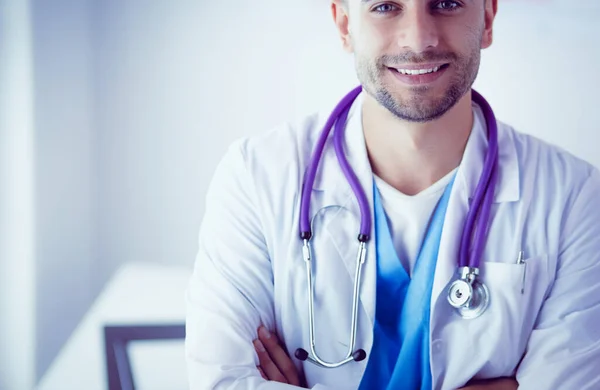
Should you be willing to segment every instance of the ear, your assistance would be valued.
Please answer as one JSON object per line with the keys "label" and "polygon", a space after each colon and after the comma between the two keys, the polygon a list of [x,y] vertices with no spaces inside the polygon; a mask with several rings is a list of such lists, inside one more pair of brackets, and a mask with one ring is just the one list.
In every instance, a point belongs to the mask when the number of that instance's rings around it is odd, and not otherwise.
{"label": "ear", "polygon": [[493,39],[493,24],[495,17],[497,13],[498,5],[498,0],[485,0],[485,10],[484,19],[485,25],[483,34],[482,39],[482,49],[486,49],[492,45]]}
{"label": "ear", "polygon": [[351,53],[353,50],[351,42],[350,30],[349,23],[349,15],[347,1],[349,0],[332,0],[331,6],[332,14],[335,23],[341,38],[344,50]]}

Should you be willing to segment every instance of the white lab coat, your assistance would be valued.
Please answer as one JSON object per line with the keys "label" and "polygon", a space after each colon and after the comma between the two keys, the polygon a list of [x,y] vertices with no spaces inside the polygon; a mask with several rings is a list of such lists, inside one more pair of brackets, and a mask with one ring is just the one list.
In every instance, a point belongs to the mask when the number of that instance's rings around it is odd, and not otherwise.
{"label": "white lab coat", "polygon": [[[460,237],[467,210],[482,169],[487,140],[483,126],[474,126],[452,191],[442,235],[431,300],[430,353],[434,389],[457,389],[473,378],[491,378],[516,375],[522,389],[600,389],[600,173],[596,168],[553,146],[499,123],[499,176],[492,211],[492,222],[483,257],[482,278],[490,290],[491,302],[487,311],[478,319],[464,320],[454,313],[447,302],[446,290],[455,273]],[[236,142],[221,160],[207,195],[206,210],[199,237],[199,250],[187,294],[188,309],[186,350],[191,390],[212,389],[288,389],[292,386],[263,381],[256,368],[258,361],[252,343],[260,323],[277,332],[292,356],[297,347],[309,348],[306,276],[298,230],[300,191],[304,172],[329,111],[308,118],[300,124],[283,126],[265,134]],[[316,346],[322,358],[336,361],[345,355],[349,339],[352,295],[360,215],[357,202],[338,164],[331,142],[327,144],[311,196],[311,216],[326,207],[315,219],[313,245],[315,289]],[[357,348],[364,348],[368,355],[372,346],[376,283],[376,257],[373,237],[369,242],[360,296]],[[373,179],[363,137],[359,97],[353,106],[345,133],[345,151],[372,205]],[[327,369],[293,359],[313,389],[357,389],[369,359],[334,369]],[[517,264],[519,250],[525,252],[526,266]],[[481,120],[481,111],[474,106],[475,117]]]}

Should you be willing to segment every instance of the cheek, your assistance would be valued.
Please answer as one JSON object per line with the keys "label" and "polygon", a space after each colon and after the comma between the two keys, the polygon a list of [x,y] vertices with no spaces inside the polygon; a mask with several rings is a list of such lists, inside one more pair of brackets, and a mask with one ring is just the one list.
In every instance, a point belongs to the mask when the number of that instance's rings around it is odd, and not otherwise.
{"label": "cheek", "polygon": [[450,49],[453,52],[462,57],[471,56],[476,51],[481,50],[483,29],[475,28],[471,25],[454,25],[452,26],[448,26],[444,31],[442,37],[444,37],[444,45]]}
{"label": "cheek", "polygon": [[381,40],[377,34],[372,31],[365,30],[361,30],[361,31],[353,35],[353,45],[356,52],[361,55],[366,56],[364,55],[370,56],[377,55],[381,50]]}
{"label": "cheek", "polygon": [[394,32],[379,25],[373,25],[369,26],[366,26],[359,32],[355,36],[356,40],[355,44],[355,48],[361,55],[376,58],[383,56],[383,55],[396,54],[398,50],[397,40]]}
{"label": "cheek", "polygon": [[392,19],[375,18],[368,15],[361,15],[361,17],[354,20],[354,23],[351,22],[350,28],[354,32],[356,37],[360,37],[360,40],[366,42],[367,45],[381,48],[390,44],[394,39],[398,29],[397,23]]}
{"label": "cheek", "polygon": [[439,29],[440,37],[448,47],[463,53],[471,52],[474,45],[481,49],[483,32],[485,27],[485,22],[483,12],[484,11],[476,7],[472,7],[466,12],[455,17],[441,18],[438,25]]}

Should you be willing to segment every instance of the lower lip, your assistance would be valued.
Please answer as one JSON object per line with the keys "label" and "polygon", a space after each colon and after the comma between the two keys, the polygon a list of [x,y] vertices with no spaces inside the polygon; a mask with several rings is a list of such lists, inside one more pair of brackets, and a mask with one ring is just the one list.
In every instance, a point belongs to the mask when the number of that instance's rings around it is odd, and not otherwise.
{"label": "lower lip", "polygon": [[396,70],[397,69],[390,68],[391,73],[398,79],[404,83],[408,85],[420,85],[429,84],[435,81],[441,77],[449,67],[445,66],[437,71],[432,73],[417,75],[409,75],[403,74]]}

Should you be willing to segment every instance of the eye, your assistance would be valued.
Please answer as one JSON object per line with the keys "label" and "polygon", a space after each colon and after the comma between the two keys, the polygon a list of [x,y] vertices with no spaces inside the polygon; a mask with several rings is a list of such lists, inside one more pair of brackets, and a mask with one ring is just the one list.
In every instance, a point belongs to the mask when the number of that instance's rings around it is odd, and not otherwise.
{"label": "eye", "polygon": [[388,3],[378,5],[371,10],[374,12],[380,14],[385,14],[393,12],[398,10],[398,7],[392,4]]}
{"label": "eye", "polygon": [[438,2],[436,6],[434,8],[439,10],[448,11],[453,11],[461,7],[461,5],[456,1],[452,1],[446,0],[448,1],[442,1]]}

